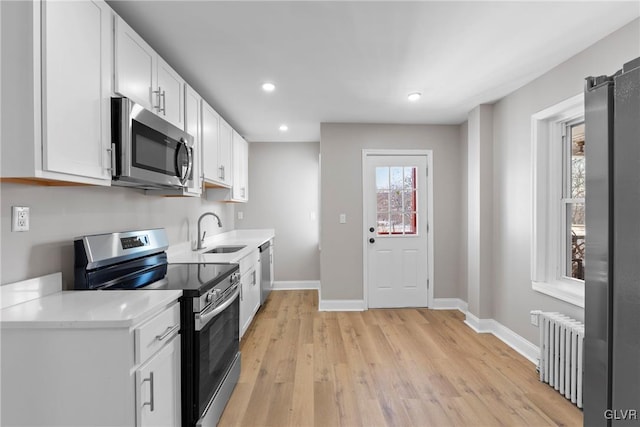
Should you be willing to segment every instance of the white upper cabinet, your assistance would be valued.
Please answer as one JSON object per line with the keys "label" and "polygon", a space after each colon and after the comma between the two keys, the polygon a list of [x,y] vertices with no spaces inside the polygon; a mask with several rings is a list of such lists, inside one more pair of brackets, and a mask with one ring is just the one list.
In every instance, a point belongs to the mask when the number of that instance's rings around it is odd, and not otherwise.
{"label": "white upper cabinet", "polygon": [[221,172],[218,166],[219,126],[221,118],[217,113],[210,105],[203,101],[202,104],[202,162],[204,179],[206,183],[215,182],[221,179]]}
{"label": "white upper cabinet", "polygon": [[121,18],[117,17],[115,21],[115,92],[131,99],[142,106],[164,118],[179,128],[184,129],[184,91],[185,81]]}
{"label": "white upper cabinet", "polygon": [[2,38],[10,42],[3,43],[2,54],[3,105],[12,105],[2,111],[2,179],[23,182],[68,182],[103,185],[111,185],[110,126],[112,11],[102,0],[76,2],[2,2]]}
{"label": "white upper cabinet", "polygon": [[230,187],[232,182],[231,152],[232,136],[233,129],[228,125],[210,105],[203,101],[202,104],[202,120],[203,170],[205,186],[218,187]]}
{"label": "white upper cabinet", "polygon": [[231,196],[231,200],[237,202],[248,202],[248,144],[246,140],[236,132],[234,130],[233,139],[233,184]]}
{"label": "white upper cabinet", "polygon": [[222,184],[229,186],[232,184],[233,175],[232,164],[232,154],[233,134],[234,130],[232,128],[225,120],[221,118],[220,121],[219,154],[218,163],[219,161],[219,167],[222,171]]}
{"label": "white upper cabinet", "polygon": [[149,110],[156,111],[157,103],[157,97],[154,97],[152,92],[157,86],[157,53],[124,21],[118,16],[115,20],[115,68],[114,91],[129,98]]}
{"label": "white upper cabinet", "polygon": [[110,144],[110,28],[111,10],[105,3],[96,1],[76,2],[53,2],[43,3],[43,103],[43,166],[46,170],[103,179],[110,179],[111,172],[108,165],[110,158],[107,151]]}
{"label": "white upper cabinet", "polygon": [[202,192],[202,139],[201,135],[202,127],[202,114],[201,105],[202,99],[197,92],[187,85],[185,93],[185,131],[194,137],[194,155],[192,172],[193,178],[193,186],[186,190],[187,194],[200,196]]}
{"label": "white upper cabinet", "polygon": [[162,58],[158,57],[157,81],[158,83],[157,93],[158,101],[158,114],[181,129],[185,129],[184,116],[185,118],[184,101],[184,94],[185,82]]}

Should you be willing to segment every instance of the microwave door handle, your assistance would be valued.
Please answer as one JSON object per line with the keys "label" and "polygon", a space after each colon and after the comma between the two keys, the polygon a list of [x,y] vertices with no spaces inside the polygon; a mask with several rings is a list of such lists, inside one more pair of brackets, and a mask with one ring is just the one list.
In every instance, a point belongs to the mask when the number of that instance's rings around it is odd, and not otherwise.
{"label": "microwave door handle", "polygon": [[183,185],[186,185],[193,168],[193,148],[186,145],[186,143],[185,142],[185,146],[187,150],[188,160],[188,165],[187,170],[183,179]]}
{"label": "microwave door handle", "polygon": [[[175,160],[176,172],[180,180],[180,183],[184,186],[188,180],[189,174],[190,176],[193,161],[192,150],[182,138],[179,142],[180,146],[177,151]],[[187,153],[188,159],[188,163],[187,168],[184,174],[182,172],[182,165],[179,164],[179,158],[178,153],[183,145]]]}

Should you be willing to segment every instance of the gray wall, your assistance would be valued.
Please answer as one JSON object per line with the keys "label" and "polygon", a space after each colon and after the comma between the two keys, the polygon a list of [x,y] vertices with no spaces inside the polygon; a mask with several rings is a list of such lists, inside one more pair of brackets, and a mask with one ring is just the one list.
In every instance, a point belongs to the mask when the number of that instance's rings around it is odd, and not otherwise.
{"label": "gray wall", "polygon": [[[276,235],[274,253],[274,277],[276,281],[295,281],[320,280],[319,239],[319,142],[313,142],[255,142],[250,144],[249,155],[249,203],[236,205],[236,219],[235,223],[237,228],[274,228]],[[237,219],[238,212],[243,212],[244,219]]]}
{"label": "gray wall", "polygon": [[611,74],[620,69],[623,63],[640,56],[640,21],[636,20],[550,71],[536,80],[497,102],[494,106],[494,286],[493,318],[535,344],[538,339],[538,329],[529,324],[529,310],[536,309],[558,311],[583,320],[584,310],[532,290],[530,275],[532,205],[531,160],[531,115],[583,91],[584,77],[591,75]]}
{"label": "gray wall", "polygon": [[468,257],[467,252],[468,230],[468,122],[464,122],[459,128],[460,149],[461,161],[461,188],[459,197],[460,199],[460,243],[458,289],[455,296],[468,303]]}
{"label": "gray wall", "polygon": [[[436,297],[457,297],[460,277],[459,269],[461,208],[461,180],[463,164],[460,143],[459,126],[418,125],[340,124],[322,123],[321,128],[321,248],[321,296],[323,300],[363,300],[363,260],[362,247],[363,237],[362,210],[362,149],[433,149],[433,185],[434,217],[431,229],[434,234],[434,289]],[[343,212],[347,217],[347,224],[339,224],[339,216]]]}
{"label": "gray wall", "polygon": [[[62,271],[65,290],[73,287],[73,238],[81,235],[159,227],[166,228],[171,245],[187,241],[196,235],[196,221],[200,214],[206,211],[214,211],[222,217],[223,229],[218,228],[213,221],[202,222],[208,236],[234,228],[233,205],[211,202],[204,199],[149,196],[145,196],[141,190],[110,187],[81,186],[77,187],[52,187],[2,183],[0,187],[1,236],[0,271],[0,283],[5,284],[56,272]],[[30,232],[11,232],[11,209],[13,205],[30,207]]]}

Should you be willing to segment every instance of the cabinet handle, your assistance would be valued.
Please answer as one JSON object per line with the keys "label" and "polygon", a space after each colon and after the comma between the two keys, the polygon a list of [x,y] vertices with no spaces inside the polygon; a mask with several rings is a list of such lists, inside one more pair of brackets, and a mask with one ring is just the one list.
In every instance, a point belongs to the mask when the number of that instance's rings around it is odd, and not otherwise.
{"label": "cabinet handle", "polygon": [[161,104],[160,100],[162,91],[161,87],[158,87],[158,90],[152,91],[152,93],[156,94],[156,101],[157,105],[153,105],[155,106],[153,108],[157,110],[159,113],[161,110]]}
{"label": "cabinet handle", "polygon": [[177,325],[173,326],[169,326],[162,335],[157,335],[156,338],[158,341],[162,341],[172,334],[178,330],[180,325]]}
{"label": "cabinet handle", "polygon": [[252,285],[255,286],[257,282],[256,279],[256,272],[255,269],[252,273]]}
{"label": "cabinet handle", "polygon": [[150,401],[148,402],[143,402],[142,407],[149,405],[150,407],[150,411],[153,412],[154,410],[154,376],[153,372],[150,372],[149,377],[142,380],[142,384],[143,384],[148,381],[149,381],[150,385]]}
{"label": "cabinet handle", "polygon": [[161,98],[162,96],[162,108],[161,110],[164,116],[166,116],[166,91],[162,91]]}
{"label": "cabinet handle", "polygon": [[219,172],[218,176],[220,179],[224,179],[224,168],[223,166],[219,166]]}
{"label": "cabinet handle", "polygon": [[240,300],[243,301],[243,287],[242,283],[239,284],[240,292]]}
{"label": "cabinet handle", "polygon": [[226,179],[225,166],[223,165],[221,166],[222,172],[222,179],[224,180]]}
{"label": "cabinet handle", "polygon": [[246,193],[245,188],[246,187],[242,187],[241,190],[242,197],[244,198]]}
{"label": "cabinet handle", "polygon": [[111,176],[116,176],[116,161],[117,163],[116,154],[116,146],[113,142],[110,147],[111,148],[106,148],[106,151],[110,153],[111,167],[105,169],[111,171]]}

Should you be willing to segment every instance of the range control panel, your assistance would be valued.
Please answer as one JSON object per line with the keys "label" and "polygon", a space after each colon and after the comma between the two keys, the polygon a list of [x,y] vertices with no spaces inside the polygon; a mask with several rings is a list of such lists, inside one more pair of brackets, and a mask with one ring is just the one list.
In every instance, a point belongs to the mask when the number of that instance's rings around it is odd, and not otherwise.
{"label": "range control panel", "polygon": [[146,246],[148,246],[150,243],[149,237],[146,235],[137,235],[139,236],[125,237],[120,238],[121,244],[123,249],[128,249]]}

